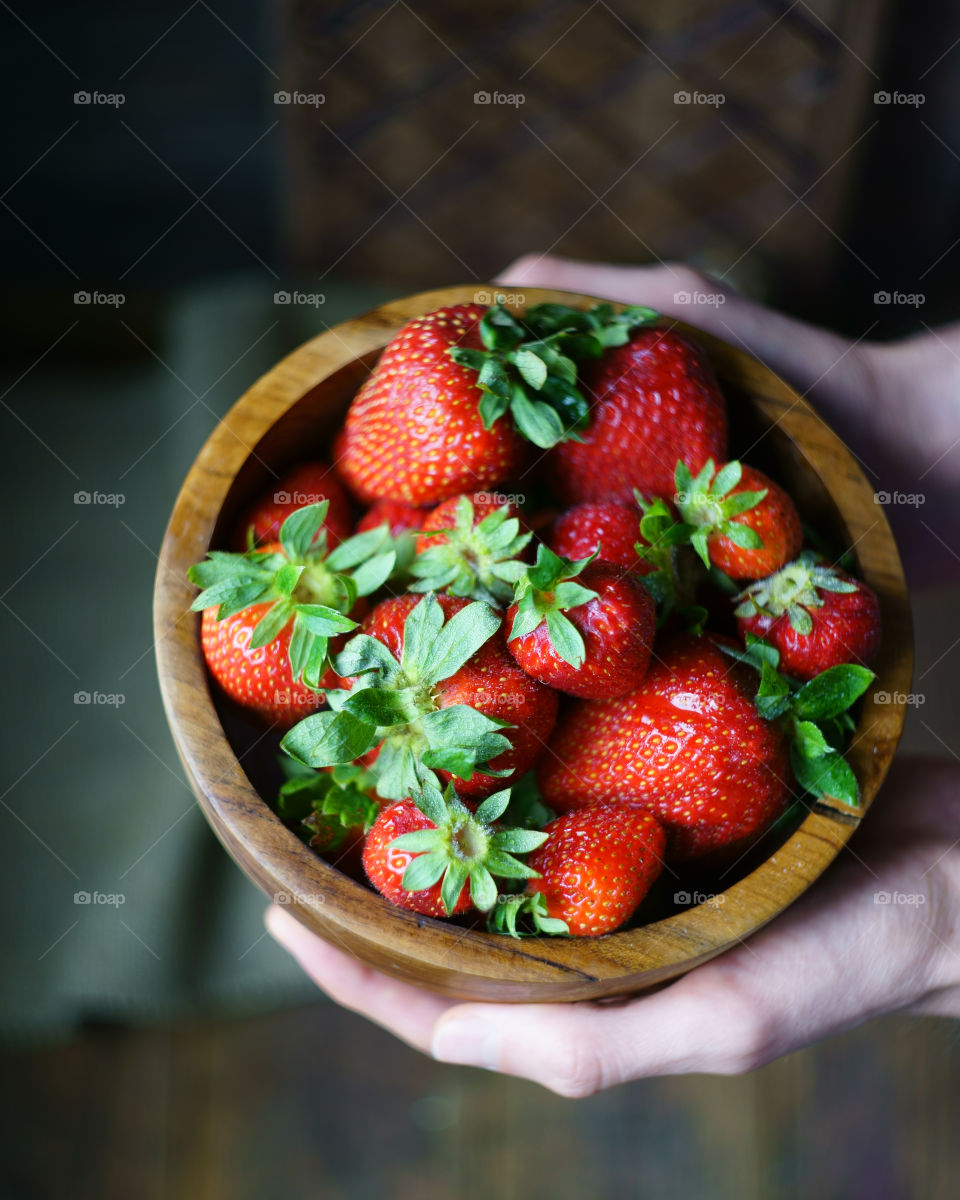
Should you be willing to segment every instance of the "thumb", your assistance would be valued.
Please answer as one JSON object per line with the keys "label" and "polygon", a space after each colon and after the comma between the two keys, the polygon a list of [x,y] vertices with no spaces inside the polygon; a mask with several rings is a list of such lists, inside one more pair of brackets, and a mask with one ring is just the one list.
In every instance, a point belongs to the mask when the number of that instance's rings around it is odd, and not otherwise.
{"label": "thumb", "polygon": [[513,287],[532,286],[574,291],[631,304],[643,304],[695,326],[746,351],[815,399],[823,395],[855,404],[865,394],[863,357],[857,352],[857,344],[748,300],[725,284],[682,263],[664,263],[647,266],[622,266],[585,262],[536,254],[520,257],[500,274],[496,281]]}

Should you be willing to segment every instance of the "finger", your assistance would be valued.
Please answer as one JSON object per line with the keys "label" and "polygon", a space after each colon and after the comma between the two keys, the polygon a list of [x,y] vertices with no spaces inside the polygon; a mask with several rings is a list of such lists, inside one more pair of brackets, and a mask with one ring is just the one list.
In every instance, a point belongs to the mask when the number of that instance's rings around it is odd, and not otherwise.
{"label": "finger", "polygon": [[576,291],[626,303],[646,305],[702,329],[753,354],[804,391],[846,390],[854,400],[865,391],[861,356],[851,350],[851,343],[825,330],[813,327],[746,299],[720,280],[714,279],[678,262],[637,267],[583,262],[543,255],[527,255],[513,262],[496,281],[514,287],[533,286]]}
{"label": "finger", "polygon": [[434,1057],[445,1061],[486,1067],[533,1081],[563,1096],[579,1098],[636,1078],[692,1072],[729,1074],[758,1065],[761,1053],[773,1056],[778,1052],[750,1003],[755,998],[724,982],[722,977],[694,973],[671,987],[620,1006],[586,1003],[567,1005],[459,1005],[448,1010],[438,1021],[432,1046]]}
{"label": "finger", "polygon": [[265,925],[270,933],[298,962],[311,979],[337,1003],[370,1019],[418,1050],[429,1052],[433,1029],[439,1017],[455,1002],[384,975],[315,935],[282,908],[272,904],[265,912]]}
{"label": "finger", "polygon": [[[474,1004],[453,1006],[438,1021],[432,1052],[440,1060],[488,1067],[530,1079],[566,1096],[582,1096],[626,1080],[655,1075],[697,1072],[729,1074],[749,1071],[785,1053],[882,1013],[912,1005],[942,980],[936,969],[938,938],[915,921],[915,911],[875,903],[878,877],[866,862],[852,857],[836,865],[808,896],[743,946],[696,970],[669,988],[613,1008],[589,1004],[520,1007]],[[922,888],[920,869],[907,865],[883,879],[883,888]]]}

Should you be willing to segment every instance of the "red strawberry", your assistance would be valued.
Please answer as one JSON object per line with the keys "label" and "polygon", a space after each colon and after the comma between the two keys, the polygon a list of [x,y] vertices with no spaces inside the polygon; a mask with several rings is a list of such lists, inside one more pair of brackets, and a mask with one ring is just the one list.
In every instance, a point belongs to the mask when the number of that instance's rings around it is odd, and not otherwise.
{"label": "red strawberry", "polygon": [[392,536],[397,537],[403,533],[417,531],[421,529],[431,510],[425,507],[417,507],[401,502],[389,500],[381,500],[374,503],[363,516],[357,526],[357,533],[373,529],[386,522]]}
{"label": "red strawberry", "polygon": [[327,545],[331,549],[350,536],[352,525],[349,501],[343,487],[330,466],[319,461],[299,465],[281,477],[266,495],[249,509],[241,523],[235,543],[238,550],[246,550],[248,543],[248,532],[252,526],[254,544],[277,541],[283,521],[295,510],[327,500],[328,508],[323,526],[327,534]]}
{"label": "red strawberry", "polygon": [[596,554],[599,561],[613,563],[639,574],[648,574],[655,569],[654,564],[639,557],[635,548],[638,541],[643,542],[639,532],[640,514],[638,508],[613,501],[577,505],[561,515],[555,522],[547,543],[557,555],[570,560],[578,560]]}
{"label": "red strawberry", "polygon": [[445,591],[453,595],[485,601],[495,607],[503,606],[512,598],[516,581],[523,572],[522,560],[533,534],[525,530],[519,508],[506,496],[482,491],[471,496],[464,495],[450,498],[436,507],[427,518],[416,544],[416,557],[410,569],[415,581],[410,586],[414,592]]}
{"label": "red strawberry", "polygon": [[500,931],[514,933],[517,912],[528,912],[537,931],[550,933],[565,932],[578,936],[599,936],[614,931],[631,917],[661,872],[666,838],[661,824],[647,811],[636,804],[599,803],[586,808],[569,811],[544,826],[548,841],[528,857],[528,865],[541,874],[539,879],[528,881],[524,896],[498,904],[493,923]]}
{"label": "red strawberry", "polygon": [[536,873],[514,856],[542,845],[548,835],[534,831],[496,826],[509,800],[509,789],[489,797],[473,814],[449,788],[445,798],[429,787],[418,805],[406,798],[383,810],[367,836],[362,859],[368,878],[377,890],[396,905],[435,917],[452,916],[474,907],[487,912],[498,900],[493,875],[518,879],[530,878]]}
{"label": "red strawberry", "polygon": [[820,564],[814,554],[805,551],[798,559],[771,577],[754,584],[741,593],[736,611],[741,636],[751,633],[766,640],[780,652],[779,670],[804,682],[838,664],[857,663],[868,667],[879,648],[881,633],[880,605],[877,596],[869,586],[840,570]]}
{"label": "red strawberry", "polygon": [[502,416],[486,430],[478,407],[481,397],[475,372],[451,359],[449,348],[482,349],[478,325],[487,308],[474,304],[442,309],[408,323],[385,348],[372,375],[359,390],[347,414],[340,472],[361,500],[391,499],[417,505],[437,502],[457,494],[495,486],[518,470],[526,455],[526,443]]}
{"label": "red strawberry", "polygon": [[254,628],[270,609],[272,604],[264,603],[251,606],[221,621],[217,620],[215,607],[204,609],[201,622],[201,643],[207,665],[213,677],[228,696],[241,705],[255,710],[272,723],[290,725],[319,708],[324,696],[301,683],[293,684],[288,650],[293,625],[285,627],[268,645],[250,649]]}
{"label": "red strawberry", "polygon": [[329,668],[329,651],[338,652],[337,637],[357,627],[350,613],[360,616],[366,604],[364,597],[380,588],[395,567],[396,553],[387,547],[388,534],[365,533],[346,540],[328,553],[325,525],[328,501],[296,509],[282,524],[280,541],[246,553],[211,551],[204,562],[192,566],[188,574],[190,581],[203,589],[191,605],[194,611],[203,611],[202,644],[211,673],[229,695],[273,720],[295,721],[320,705],[318,691],[339,681]]}
{"label": "red strawberry", "polygon": [[518,587],[518,601],[507,612],[508,648],[525,672],[541,682],[573,695],[597,699],[620,696],[640,685],[648,668],[655,634],[656,612],[652,596],[637,578],[610,563],[572,564],[541,546],[536,565]]}
{"label": "red strawberry", "polygon": [[635,488],[648,497],[670,497],[674,491],[674,470],[679,459],[698,472],[709,458],[726,458],[727,422],[725,402],[706,354],[688,339],[668,329],[641,328],[626,344],[607,351],[596,363],[583,367],[583,385],[593,402],[590,424],[581,434],[582,442],[566,441],[551,450],[547,460],[556,492],[569,503],[613,499],[630,502]]}
{"label": "red strawberry", "polygon": [[453,530],[457,522],[458,510],[461,500],[468,499],[471,503],[474,526],[479,525],[487,516],[505,509],[505,517],[522,520],[521,511],[511,498],[495,492],[479,492],[472,495],[451,497],[433,508],[420,527],[422,531],[417,540],[417,553],[422,553],[430,547],[450,543],[449,531]]}
{"label": "red strawberry", "polygon": [[[509,772],[503,777],[476,771],[468,781],[442,768],[436,772],[442,781],[455,780],[459,795],[467,799],[477,799],[505,786],[528,771],[543,750],[555,723],[558,700],[555,692],[526,675],[507,651],[502,629],[497,625],[490,636],[452,673],[435,684],[424,704],[439,710],[466,705],[489,718],[510,724],[503,732],[510,746],[489,761],[491,769]],[[362,631],[377,639],[399,660],[402,656],[407,618],[423,597],[408,594],[382,601],[362,624]],[[436,598],[445,617],[449,618],[469,607],[464,599],[441,595]],[[408,738],[405,728],[398,735],[401,741]]]}
{"label": "red strawberry", "polygon": [[706,566],[714,565],[734,579],[743,580],[762,578],[778,570],[797,555],[803,543],[803,530],[797,509],[784,489],[758,470],[735,461],[724,464],[715,472],[713,461],[709,460],[695,479],[684,464],[678,464],[675,480],[677,490],[674,498],[682,520],[694,528],[691,540]]}
{"label": "red strawberry", "polygon": [[546,804],[560,812],[602,801],[629,801],[645,805],[667,829],[669,853],[676,859],[693,859],[716,850],[744,846],[763,831],[781,811],[791,788],[787,744],[779,726],[758,716],[753,700],[757,680],[751,669],[730,659],[707,637],[679,636],[661,647],[640,688],[618,699],[578,702],[559,720],[547,754],[541,762],[539,780]]}
{"label": "red strawberry", "polygon": [[441,884],[439,880],[426,888],[415,891],[404,889],[402,882],[405,872],[417,854],[401,848],[394,848],[390,845],[395,839],[410,832],[434,829],[433,825],[411,800],[406,799],[394,803],[382,811],[366,838],[363,854],[363,864],[369,880],[380,894],[398,906],[434,917],[443,917],[464,912],[472,907],[468,881],[464,883],[448,915],[441,896]]}

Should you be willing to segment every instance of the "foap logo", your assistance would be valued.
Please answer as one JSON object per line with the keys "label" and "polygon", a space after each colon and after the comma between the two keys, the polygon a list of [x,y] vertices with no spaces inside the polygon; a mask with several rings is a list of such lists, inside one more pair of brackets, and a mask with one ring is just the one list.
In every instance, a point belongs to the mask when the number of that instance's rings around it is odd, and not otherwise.
{"label": "foap logo", "polygon": [[909,293],[898,291],[892,292],[883,290],[874,293],[873,301],[875,305],[888,306],[898,306],[918,308],[925,304],[926,296],[922,293]]}
{"label": "foap logo", "polygon": [[878,905],[899,906],[918,907],[924,905],[927,899],[926,895],[922,893],[909,893],[881,891],[876,891],[873,897],[874,903]]}
{"label": "foap logo", "polygon": [[325,303],[325,294],[319,293],[307,293],[299,291],[279,291],[274,294],[273,300],[275,305],[296,306],[302,306],[318,308]]}
{"label": "foap logo", "polygon": [[283,90],[274,93],[273,101],[275,105],[299,107],[311,107],[318,108],[325,104],[326,96],[322,93],[308,93],[296,90],[292,91]]}
{"label": "foap logo", "polygon": [[725,94],[721,93],[707,93],[699,91],[692,91],[682,90],[674,93],[673,101],[675,105],[696,106],[701,106],[718,108],[724,104],[726,99]]}
{"label": "foap logo", "polygon": [[120,508],[125,502],[125,493],[108,493],[97,491],[82,491],[74,492],[73,503],[78,506],[109,507]]}
{"label": "foap logo", "polygon": [[507,505],[513,505],[521,508],[526,502],[526,495],[519,493],[505,493],[498,491],[491,492],[487,491],[478,493],[475,498],[487,501],[495,507],[499,508]]}
{"label": "foap logo", "polygon": [[74,293],[73,299],[74,305],[100,307],[111,307],[118,308],[126,303],[126,296],[122,293],[107,293],[96,291],[79,291]]}
{"label": "foap logo", "polygon": [[125,704],[126,700],[125,695],[121,693],[105,693],[97,691],[84,691],[74,692],[73,703],[78,706],[107,707],[119,708]]}
{"label": "foap logo", "polygon": [[899,506],[919,508],[926,503],[926,495],[922,493],[912,493],[879,491],[874,493],[874,504],[886,506]]}
{"label": "foap logo", "polygon": [[875,703],[882,705],[905,705],[917,708],[925,704],[926,696],[922,693],[904,693],[897,691],[890,692],[886,691],[879,691],[874,694]]}
{"label": "foap logo", "polygon": [[710,505],[714,502],[714,498],[709,493],[701,491],[687,491],[681,490],[674,493],[673,500],[676,505],[706,507]]}
{"label": "foap logo", "polygon": [[715,908],[721,907],[725,902],[726,896],[721,894],[682,891],[674,893],[674,903],[683,906],[698,906],[702,905]]}
{"label": "foap logo", "polygon": [[73,100],[74,104],[79,106],[106,107],[120,108],[127,101],[124,93],[109,93],[83,90],[74,93]]}
{"label": "foap logo", "polygon": [[685,290],[674,293],[674,303],[684,305],[721,307],[726,301],[726,296],[722,293],[698,292],[690,292]]}
{"label": "foap logo", "polygon": [[296,904],[324,904],[326,898],[324,893],[315,892],[311,893],[291,893],[284,890],[273,894],[273,902],[280,906],[290,906]]}
{"label": "foap logo", "polygon": [[874,105],[900,107],[911,107],[918,108],[925,104],[926,98],[925,93],[909,93],[898,91],[888,91],[882,90],[874,93],[873,99]]}
{"label": "foap logo", "polygon": [[310,493],[299,491],[290,492],[285,490],[279,490],[273,495],[274,502],[279,505],[293,505],[297,507],[303,507],[319,503],[326,499],[326,495],[319,493]]}
{"label": "foap logo", "polygon": [[121,893],[105,893],[98,891],[79,891],[74,894],[73,901],[75,905],[103,906],[118,907],[124,904],[127,898]]}
{"label": "foap logo", "polygon": [[510,106],[518,108],[525,103],[526,97],[524,93],[507,93],[496,91],[491,92],[483,90],[474,93],[473,101],[475,105],[494,106]]}
{"label": "foap logo", "polygon": [[490,305],[497,304],[509,306],[523,306],[526,302],[526,296],[521,293],[492,292],[488,290],[482,289],[474,293],[473,302],[482,305]]}

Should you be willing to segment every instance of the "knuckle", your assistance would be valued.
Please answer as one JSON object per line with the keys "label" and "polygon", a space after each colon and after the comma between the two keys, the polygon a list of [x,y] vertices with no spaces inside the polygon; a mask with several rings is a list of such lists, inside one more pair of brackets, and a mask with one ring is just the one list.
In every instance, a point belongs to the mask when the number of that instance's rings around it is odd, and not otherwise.
{"label": "knuckle", "polygon": [[549,1072],[543,1081],[550,1090],[563,1097],[573,1099],[586,1098],[605,1087],[604,1071],[596,1048],[590,1044],[570,1044],[565,1047],[551,1065]]}
{"label": "knuckle", "polygon": [[759,990],[750,983],[749,975],[742,971],[732,969],[725,972],[716,997],[716,1072],[725,1075],[739,1075],[746,1074],[764,1065],[777,1055],[778,1025],[774,1016],[764,1004]]}
{"label": "knuckle", "polygon": [[690,293],[709,291],[716,292],[725,290],[719,282],[700,270],[682,262],[667,262],[663,266],[670,274],[672,280],[680,290],[692,292]]}

